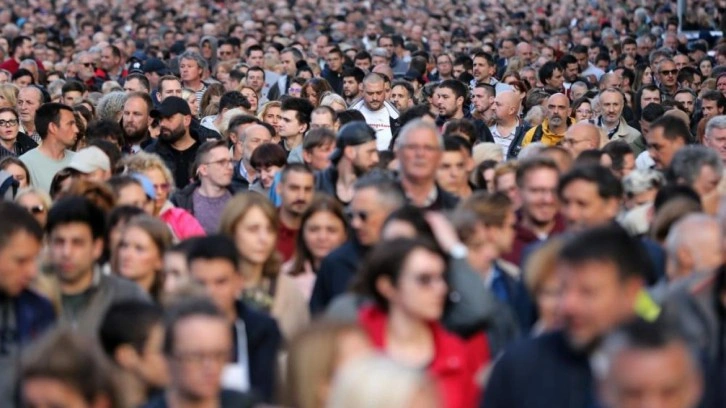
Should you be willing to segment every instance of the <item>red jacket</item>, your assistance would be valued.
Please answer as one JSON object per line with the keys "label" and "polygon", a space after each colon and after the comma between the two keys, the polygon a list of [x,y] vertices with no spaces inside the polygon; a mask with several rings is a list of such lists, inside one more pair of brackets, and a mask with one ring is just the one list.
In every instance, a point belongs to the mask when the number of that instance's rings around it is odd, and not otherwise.
{"label": "red jacket", "polygon": [[[488,345],[484,336],[480,335],[466,342],[445,330],[441,324],[435,322],[430,325],[433,333],[435,350],[434,361],[428,366],[427,371],[436,384],[445,408],[470,408],[478,405],[481,390],[476,380],[477,375],[489,359]],[[360,311],[359,319],[362,326],[377,349],[385,350],[385,331],[388,317],[381,309],[374,307],[365,307]]]}

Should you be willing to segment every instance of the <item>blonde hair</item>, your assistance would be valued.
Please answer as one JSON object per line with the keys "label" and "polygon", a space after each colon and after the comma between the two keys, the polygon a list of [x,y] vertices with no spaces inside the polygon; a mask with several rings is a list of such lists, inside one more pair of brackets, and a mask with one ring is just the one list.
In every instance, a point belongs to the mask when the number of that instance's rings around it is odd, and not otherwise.
{"label": "blonde hair", "polygon": [[274,107],[279,108],[281,108],[281,102],[279,101],[270,101],[266,103],[259,109],[259,113],[257,115],[258,119],[264,121],[264,117],[267,113],[269,109]]}
{"label": "blonde hair", "polygon": [[15,85],[11,83],[6,83],[4,84],[0,84],[0,96],[7,101],[14,109],[17,105],[17,99],[19,92],[19,88]]}
{"label": "blonde hair", "polygon": [[331,104],[336,103],[343,105],[345,111],[348,107],[348,106],[344,99],[341,96],[330,91],[321,94],[320,102],[320,106],[327,106],[332,107]]}
{"label": "blonde hair", "polygon": [[[124,226],[124,231],[134,227],[143,230],[150,238],[157,250],[161,260],[163,260],[165,252],[172,246],[174,238],[170,229],[165,223],[158,218],[143,214],[134,217]],[[154,281],[150,289],[150,293],[154,299],[159,299],[163,288],[163,275],[160,269],[155,272]]]}
{"label": "blonde hair", "polygon": [[553,238],[545,243],[528,258],[524,266],[524,282],[531,296],[534,297],[541,291],[546,281],[555,274],[556,263],[560,251],[563,245],[563,240],[560,238]]}
{"label": "blonde hair", "polygon": [[49,194],[44,190],[37,187],[29,186],[18,191],[15,198],[15,202],[18,202],[23,196],[30,195],[34,195],[38,197],[43,203],[46,209],[50,209],[52,204],[52,200]]}
{"label": "blonde hair", "polygon": [[118,165],[124,169],[124,173],[143,173],[149,170],[155,169],[160,170],[170,187],[169,194],[173,192],[175,186],[175,182],[172,173],[161,158],[161,157],[156,154],[142,151],[133,155],[129,155],[121,159]]}

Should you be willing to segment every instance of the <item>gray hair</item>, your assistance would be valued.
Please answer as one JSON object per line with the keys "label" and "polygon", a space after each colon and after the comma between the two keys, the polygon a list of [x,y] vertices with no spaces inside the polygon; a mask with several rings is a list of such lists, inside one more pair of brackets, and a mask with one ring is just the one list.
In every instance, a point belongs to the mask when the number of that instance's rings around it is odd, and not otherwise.
{"label": "gray hair", "polygon": [[710,166],[719,177],[723,174],[723,163],[717,152],[707,147],[700,145],[688,145],[679,150],[674,156],[671,164],[671,168],[673,175],[676,179],[683,179],[687,185],[692,186],[704,166]]}
{"label": "gray hair", "polygon": [[63,85],[67,82],[66,81],[62,79],[58,79],[53,81],[49,84],[47,88],[49,93],[51,97],[61,95]]}
{"label": "gray hair", "polygon": [[443,151],[444,145],[444,139],[438,128],[434,125],[421,119],[417,119],[407,124],[401,129],[399,134],[395,142],[395,149],[397,150],[404,146],[410,134],[415,131],[420,130],[428,130],[434,133],[437,139],[438,144]]}
{"label": "gray hair", "polygon": [[370,188],[375,190],[378,196],[378,203],[385,206],[391,210],[396,209],[403,206],[406,201],[404,193],[400,185],[395,180],[392,174],[384,170],[375,169],[358,179],[354,185],[354,189],[356,192],[361,190]]}
{"label": "gray hair", "polygon": [[114,91],[105,95],[98,101],[97,108],[97,115],[99,119],[106,119],[115,121],[118,114],[122,111],[127,98],[126,92],[120,91]]}
{"label": "gray hair", "polygon": [[182,60],[193,60],[197,63],[200,68],[204,69],[208,69],[208,64],[206,60],[201,56],[201,54],[195,51],[186,51],[178,57],[180,64]]}
{"label": "gray hair", "polygon": [[669,256],[675,256],[677,252],[684,244],[692,251],[694,250],[693,246],[698,244],[693,242],[694,236],[689,234],[697,235],[709,227],[716,227],[720,234],[721,230],[719,222],[717,218],[703,213],[691,213],[684,216],[673,224],[668,233],[664,246]]}
{"label": "gray hair", "polygon": [[391,58],[387,49],[382,47],[376,47],[378,48],[374,48],[371,52],[371,57],[376,56],[383,57],[389,59]]}
{"label": "gray hair", "polygon": [[718,129],[722,130],[726,128],[726,115],[717,115],[719,116],[712,117],[707,123],[705,130],[705,137],[710,139],[710,135],[713,130]]}
{"label": "gray hair", "polygon": [[623,184],[624,192],[629,195],[635,195],[640,194],[652,189],[657,189],[665,184],[665,178],[661,172],[653,169],[635,169],[623,179]]}

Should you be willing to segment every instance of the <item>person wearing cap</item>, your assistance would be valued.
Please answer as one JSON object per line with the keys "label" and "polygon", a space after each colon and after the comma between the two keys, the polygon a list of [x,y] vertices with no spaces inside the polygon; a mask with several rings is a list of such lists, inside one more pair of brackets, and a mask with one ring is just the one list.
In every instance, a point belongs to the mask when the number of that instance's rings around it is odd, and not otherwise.
{"label": "person wearing cap", "polygon": [[377,166],[379,159],[375,130],[363,122],[356,121],[347,124],[340,129],[336,142],[336,147],[330,158],[332,165],[328,168],[315,174],[315,191],[326,193],[334,197],[343,204],[347,204],[352,200],[354,192],[354,185],[356,180]]}
{"label": "person wearing cap", "polygon": [[99,148],[95,146],[90,146],[79,151],[74,155],[68,167],[80,173],[80,178],[91,181],[104,182],[108,180],[111,176],[111,167],[110,160],[106,154]]}
{"label": "person wearing cap", "polygon": [[151,117],[159,120],[160,128],[159,138],[153,143],[146,147],[145,151],[157,154],[161,157],[174,176],[177,188],[182,189],[189,184],[190,176],[190,170],[200,144],[206,140],[199,140],[199,135],[191,133],[190,128],[192,120],[191,111],[188,104],[184,99],[172,96],[165,99],[158,108],[151,111]]}
{"label": "person wearing cap", "polygon": [[150,89],[152,90],[151,95],[155,105],[159,103],[156,92],[159,86],[160,78],[170,73],[169,69],[162,61],[156,58],[148,58],[142,67],[142,71],[148,80]]}
{"label": "person wearing cap", "polygon": [[123,86],[125,92],[129,93],[134,92],[142,92],[147,94],[151,91],[150,84],[147,78],[139,71],[132,71],[127,77],[125,82]]}

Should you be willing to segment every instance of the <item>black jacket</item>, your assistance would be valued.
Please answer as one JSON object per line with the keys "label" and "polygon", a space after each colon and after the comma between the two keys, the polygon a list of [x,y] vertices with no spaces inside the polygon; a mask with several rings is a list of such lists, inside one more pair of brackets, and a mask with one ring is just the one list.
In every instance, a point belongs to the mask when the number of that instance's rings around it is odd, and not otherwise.
{"label": "black jacket", "polygon": [[235,192],[248,191],[251,183],[241,175],[240,171],[240,167],[242,164],[242,160],[235,162],[231,187]]}
{"label": "black jacket", "polygon": [[237,306],[238,317],[244,322],[247,339],[247,349],[249,361],[249,372],[252,391],[265,401],[272,402],[274,390],[277,363],[277,356],[282,344],[282,336],[275,319],[264,313],[251,308],[239,300]]}
{"label": "black jacket", "polygon": [[[420,208],[425,211],[443,211],[452,210],[456,208],[459,202],[459,198],[456,196],[442,189],[436,184],[437,196],[433,203],[425,207]],[[404,191],[405,194],[405,190],[401,184],[399,183],[403,192]]]}
{"label": "black jacket", "polygon": [[38,146],[38,144],[31,138],[23,132],[18,132],[16,140],[14,147],[14,151],[9,151],[0,145],[0,158],[11,156],[19,157],[28,151]]}
{"label": "black jacket", "polygon": [[342,95],[343,89],[343,79],[342,72],[334,72],[326,65],[321,75],[324,79],[328,81],[332,88],[334,92],[338,94],[338,95]]}
{"label": "black jacket", "polygon": [[190,125],[190,133],[196,134],[199,137],[195,139],[198,140],[201,144],[209,140],[217,140],[223,137],[221,134],[213,130],[206,127],[202,126],[200,121],[196,118],[192,118]]}
{"label": "black jacket", "polygon": [[312,314],[318,314],[324,312],[331,301],[337,296],[347,291],[367,250],[368,249],[359,244],[355,238],[352,238],[335,250],[322,260],[317,276],[310,302],[310,309]]}
{"label": "black jacket", "polygon": [[[248,394],[238,392],[229,390],[221,390],[219,395],[220,401],[219,408],[251,408],[257,406],[258,401]],[[164,393],[154,397],[141,408],[165,408],[169,407],[166,401]]]}
{"label": "black jacket", "polygon": [[521,144],[526,134],[531,127],[527,122],[522,121],[519,126],[515,130],[515,134],[507,152],[505,159],[516,159],[518,155],[522,148]]}
{"label": "black jacket", "polygon": [[174,149],[171,145],[160,138],[156,140],[144,148],[145,152],[158,154],[165,163],[167,167],[174,176],[177,189],[182,189],[188,185],[191,177],[191,165],[192,165],[200,145],[207,141],[211,133],[218,136],[210,138],[219,139],[219,134],[201,126],[194,126],[194,118],[189,129],[190,135],[197,142],[187,150],[184,155]]}

